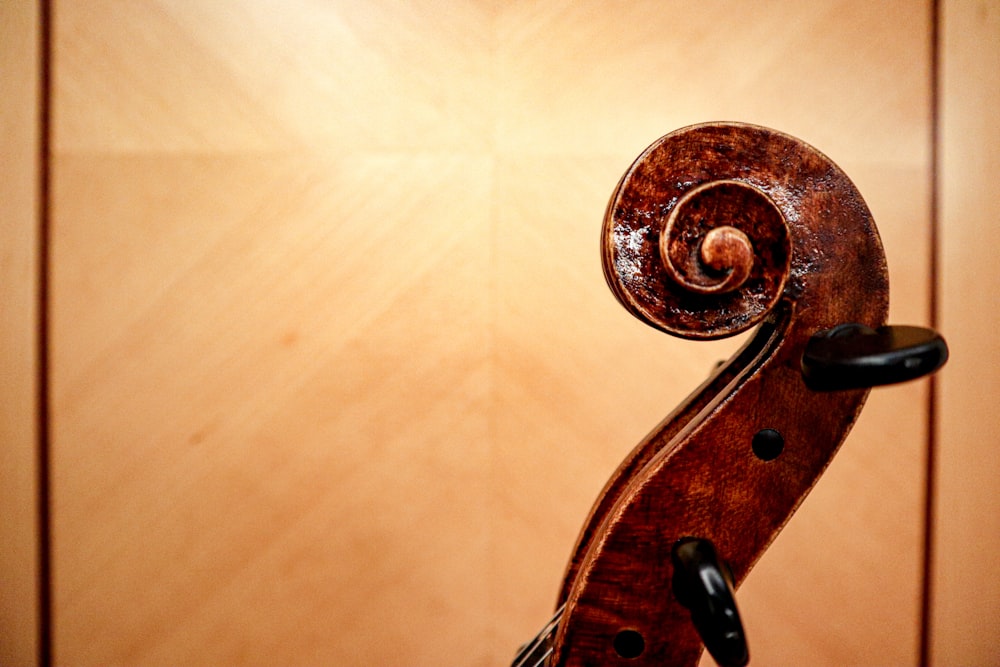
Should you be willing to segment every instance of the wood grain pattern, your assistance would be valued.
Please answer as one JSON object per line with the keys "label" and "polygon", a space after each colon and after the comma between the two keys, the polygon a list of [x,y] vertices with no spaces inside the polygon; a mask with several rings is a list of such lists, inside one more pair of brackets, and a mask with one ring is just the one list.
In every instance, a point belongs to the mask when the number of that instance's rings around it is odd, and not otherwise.
{"label": "wood grain pattern", "polygon": [[[622,178],[607,210],[602,241],[605,273],[622,303],[642,321],[687,337],[709,337],[742,328],[768,315],[769,324],[700,390],[708,395],[696,398],[648,435],[615,473],[584,526],[564,587],[566,608],[553,644],[554,665],[684,665],[696,663],[702,647],[676,592],[668,563],[673,545],[686,536],[710,540],[731,566],[734,580],[741,582],[827,465],[859,413],[868,391],[817,394],[806,389],[799,366],[807,340],[816,333],[850,321],[882,326],[888,311],[887,273],[881,243],[867,207],[846,176],[824,156],[798,140],[757,126],[718,123],[694,126],[669,134],[646,149]],[[662,255],[693,236],[693,246],[710,239],[696,217],[704,209],[717,229],[738,225],[753,242],[752,268],[744,285],[724,294],[706,294],[691,279],[677,280]],[[777,460],[761,461],[750,448],[755,433],[766,428],[784,434],[785,450]],[[641,655],[622,655],[610,641],[624,628],[645,638]],[[726,648],[727,664],[745,664],[746,651]]]}
{"label": "wood grain pattern", "polygon": [[39,654],[39,572],[37,407],[38,339],[38,281],[40,77],[39,9],[35,1],[0,2],[0,665],[35,665]]}
{"label": "wood grain pattern", "polygon": [[1000,546],[1000,466],[994,449],[1000,437],[1000,419],[995,403],[1000,393],[1000,343],[997,339],[1000,323],[997,306],[1000,281],[994,251],[1000,241],[996,223],[1000,210],[995,174],[1000,168],[1000,133],[995,118],[1000,99],[1000,8],[990,2],[944,2],[942,18],[940,209],[940,324],[952,347],[953,366],[940,376],[937,445],[934,567],[932,583],[931,656],[934,665],[993,665],[999,659],[996,638],[1000,633],[1000,585],[991,577],[983,577],[979,564],[995,562]]}
{"label": "wood grain pattern", "polygon": [[[693,122],[731,118],[780,128],[825,150],[856,181],[884,235],[893,288],[891,319],[920,323],[926,316],[929,13],[925,3],[635,3],[623,8],[599,2],[423,3],[115,2],[56,2],[55,65],[54,334],[55,656],[65,664],[499,664],[548,617],[577,530],[601,485],[627,450],[740,343],[681,343],[646,328],[622,312],[603,284],[597,242],[601,214],[616,180],[640,148],[667,131]],[[915,663],[922,518],[922,387],[876,392],[844,451],[781,539],[751,574],[739,597],[758,664]],[[873,573],[871,553],[894,566]]]}

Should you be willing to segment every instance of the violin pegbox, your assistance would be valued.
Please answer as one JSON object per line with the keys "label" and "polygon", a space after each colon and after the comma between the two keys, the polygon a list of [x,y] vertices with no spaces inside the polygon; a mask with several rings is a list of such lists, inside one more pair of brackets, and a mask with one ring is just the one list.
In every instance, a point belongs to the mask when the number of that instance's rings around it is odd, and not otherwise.
{"label": "violin pegbox", "polygon": [[[721,338],[758,327],[752,338],[633,449],[606,483],[582,528],[566,572],[555,615],[543,631],[517,654],[515,666],[696,665],[704,643],[720,665],[743,665],[750,659],[732,594],[816,482],[857,418],[872,385],[900,381],[936,370],[948,356],[943,338],[912,327],[885,328],[889,289],[884,254],[874,222],[858,190],[830,159],[804,142],[774,130],[737,123],[711,123],[680,129],[652,143],[626,171],[607,206],[602,235],[603,272],[610,287],[626,310],[653,327],[687,339]],[[870,373],[873,362],[884,370]]]}

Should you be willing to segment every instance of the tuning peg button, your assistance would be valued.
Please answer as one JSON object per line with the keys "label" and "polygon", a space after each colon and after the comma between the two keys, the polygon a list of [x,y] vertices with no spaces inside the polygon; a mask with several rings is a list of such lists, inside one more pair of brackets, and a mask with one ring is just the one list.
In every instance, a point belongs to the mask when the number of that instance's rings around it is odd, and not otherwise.
{"label": "tuning peg button", "polygon": [[945,340],[935,330],[913,326],[884,326],[875,330],[863,325],[849,323],[813,335],[807,344],[801,360],[801,370],[807,386],[816,391],[831,391],[864,388],[897,383],[915,379],[934,372],[948,360],[948,349]]}
{"label": "tuning peg button", "polygon": [[674,567],[673,590],[678,601],[691,612],[692,621],[708,651],[720,667],[742,667],[749,662],[749,654],[742,624],[734,599],[732,575],[728,567],[722,563],[712,542],[706,539],[690,537],[680,540],[675,544],[672,557]]}

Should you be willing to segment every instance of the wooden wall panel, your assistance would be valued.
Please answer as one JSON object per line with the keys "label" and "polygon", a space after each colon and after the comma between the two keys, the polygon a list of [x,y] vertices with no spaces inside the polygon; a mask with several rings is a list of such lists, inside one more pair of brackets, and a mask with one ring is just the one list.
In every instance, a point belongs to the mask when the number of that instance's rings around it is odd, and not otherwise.
{"label": "wooden wall panel", "polygon": [[[60,158],[56,208],[61,223],[55,250],[57,279],[75,286],[56,295],[56,332],[75,332],[57,355],[56,490],[57,659],[70,663],[174,664],[251,662],[337,664],[367,662],[376,627],[388,639],[374,647],[377,662],[447,664],[452,647],[426,641],[426,632],[446,619],[485,606],[485,499],[473,493],[488,472],[486,337],[483,266],[488,248],[480,203],[488,196],[481,163],[451,156],[350,160],[302,153],[291,158],[245,158],[75,156]],[[413,209],[451,225],[411,224]],[[67,215],[68,201],[94,202],[76,215]],[[406,267],[381,273],[371,267]],[[422,622],[407,621],[417,608]]]}
{"label": "wooden wall panel", "polygon": [[39,9],[35,1],[0,2],[0,665],[34,665],[38,659],[39,637],[38,453],[37,446],[37,355],[39,214],[40,41]]}
{"label": "wooden wall panel", "polygon": [[[923,3],[634,3],[625,8],[600,2],[426,3],[102,2],[56,3],[53,397],[55,656],[65,664],[500,664],[547,618],[577,530],[599,488],[621,457],[737,344],[682,343],[646,328],[617,306],[603,283],[596,241],[604,205],[622,171],[649,142],[682,124],[733,118],[776,127],[816,144],[853,176],[875,214],[889,250],[895,320],[926,321],[929,213],[929,7]],[[844,452],[740,593],[757,664],[915,664],[919,628],[925,388],[920,384],[876,393]]]}
{"label": "wooden wall panel", "polygon": [[951,360],[939,379],[940,404],[937,435],[937,486],[935,516],[935,554],[932,583],[931,654],[934,665],[996,665],[1000,657],[996,639],[1000,634],[1000,584],[981,567],[996,562],[1000,547],[1000,463],[995,450],[1000,437],[1000,413],[995,406],[1000,393],[1000,355],[998,302],[1000,276],[994,252],[1000,242],[997,220],[1000,216],[1000,188],[994,175],[1000,171],[1000,127],[997,123],[997,109],[1000,105],[1000,7],[990,2],[944,2],[941,20],[941,101],[940,222],[941,326],[951,347]]}

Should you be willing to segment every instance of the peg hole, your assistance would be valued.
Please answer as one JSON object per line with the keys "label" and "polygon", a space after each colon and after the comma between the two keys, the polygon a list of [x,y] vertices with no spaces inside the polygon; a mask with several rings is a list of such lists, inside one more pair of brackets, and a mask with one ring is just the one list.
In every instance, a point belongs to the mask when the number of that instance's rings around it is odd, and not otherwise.
{"label": "peg hole", "polygon": [[613,644],[616,653],[621,657],[627,659],[633,659],[639,657],[643,652],[645,648],[645,644],[643,636],[638,631],[631,629],[623,629],[615,636]]}
{"label": "peg hole", "polygon": [[753,436],[752,443],[752,448],[755,455],[760,459],[764,461],[770,461],[775,459],[782,453],[784,445],[783,435],[775,429],[766,428],[761,430]]}

